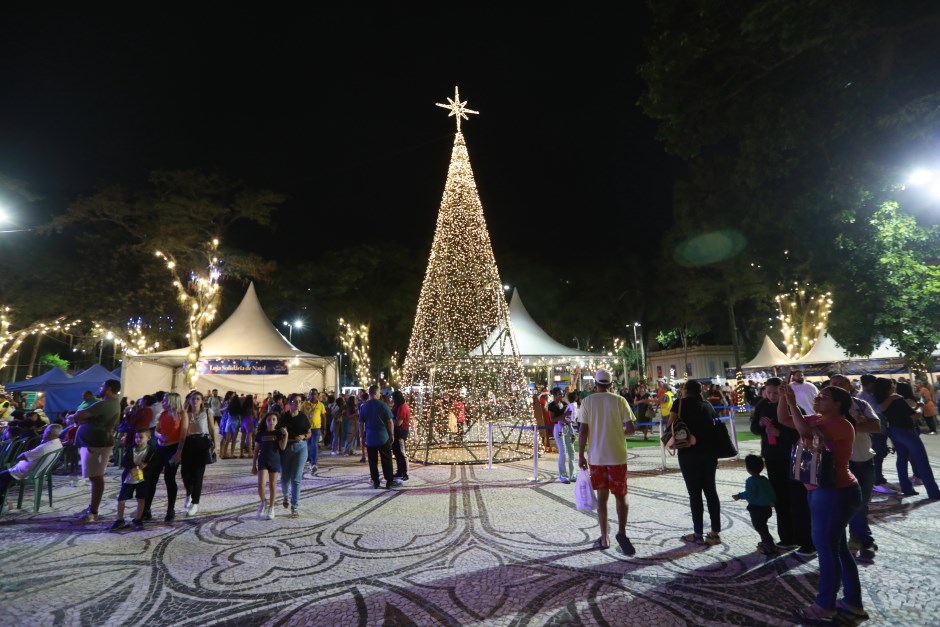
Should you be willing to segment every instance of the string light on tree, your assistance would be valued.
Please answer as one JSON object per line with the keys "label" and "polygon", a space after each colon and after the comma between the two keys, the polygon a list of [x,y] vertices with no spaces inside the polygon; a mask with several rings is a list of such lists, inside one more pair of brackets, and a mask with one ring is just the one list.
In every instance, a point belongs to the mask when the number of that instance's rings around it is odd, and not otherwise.
{"label": "string light on tree", "polygon": [[188,386],[194,388],[198,378],[197,364],[202,352],[201,340],[217,313],[221,295],[220,284],[222,263],[218,257],[219,239],[214,239],[206,247],[205,252],[207,263],[206,268],[200,271],[191,270],[185,282],[180,277],[175,259],[157,250],[155,255],[163,260],[174,279],[173,284],[184,310],[188,310],[188,330],[187,335],[189,346],[185,373]]}
{"label": "string light on tree", "polygon": [[776,296],[775,301],[778,313],[777,318],[779,322],[787,357],[795,360],[805,355],[815,343],[820,333],[826,326],[833,303],[830,292],[820,293],[810,283],[794,281],[789,291]]}
{"label": "string light on tree", "polygon": [[366,388],[372,384],[373,380],[371,372],[371,360],[369,354],[369,325],[361,324],[357,325],[340,318],[338,321],[340,329],[340,340],[345,352],[348,354],[352,368],[360,386]]}
{"label": "string light on tree", "polygon": [[80,320],[66,322],[66,316],[62,316],[46,321],[37,321],[26,327],[15,331],[11,331],[12,321],[12,309],[8,306],[0,306],[0,369],[4,368],[12,357],[17,353],[24,340],[31,336],[65,332],[79,324]]}
{"label": "string light on tree", "polygon": [[412,434],[408,441],[410,458],[423,463],[486,463],[487,423],[493,422],[494,462],[532,457],[533,431],[514,427],[532,427],[533,419],[522,362],[509,325],[508,307],[494,257],[460,122],[479,112],[467,108],[455,87],[455,96],[446,103],[435,103],[457,120],[457,130],[428,264],[418,304],[415,321],[402,372],[402,390],[414,395]]}

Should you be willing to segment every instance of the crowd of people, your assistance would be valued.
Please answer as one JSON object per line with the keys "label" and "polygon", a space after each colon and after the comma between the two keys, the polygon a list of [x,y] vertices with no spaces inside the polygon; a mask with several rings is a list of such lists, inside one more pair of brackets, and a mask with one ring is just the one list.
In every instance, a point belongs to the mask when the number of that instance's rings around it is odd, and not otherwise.
{"label": "crowd of people", "polygon": [[[105,470],[112,463],[122,468],[116,518],[110,529],[140,528],[153,519],[152,506],[162,476],[166,494],[165,523],[175,520],[180,478],[184,489],[183,508],[187,516],[196,516],[200,509],[206,467],[219,459],[252,458],[252,474],[258,475],[259,518],[275,518],[276,485],[280,484],[283,509],[290,508],[290,517],[298,517],[302,478],[316,476],[321,448],[332,456],[360,456],[359,462],[368,463],[373,487],[380,488],[379,465],[388,490],[409,480],[404,444],[408,438],[411,414],[408,402],[400,391],[384,395],[376,388],[336,396],[313,389],[304,394],[271,392],[259,403],[250,395],[193,390],[184,397],[175,392],[156,391],[132,402],[120,396],[120,381],[104,381],[97,395],[88,390],[76,410],[55,418],[52,425],[41,411],[24,412],[4,394],[0,399],[8,402],[11,419],[4,430],[2,440],[23,440],[25,450],[12,468],[0,473],[0,491],[5,491],[9,484],[25,475],[40,454],[58,447],[74,453],[84,481],[92,488],[89,506],[77,517],[80,523],[97,523],[103,494]],[[134,518],[124,520],[128,500],[134,500]],[[73,468],[66,455],[61,466],[68,471]]]}
{"label": "crowd of people", "polygon": [[[167,507],[164,521],[175,520],[179,473],[185,490],[183,506],[189,517],[198,514],[206,466],[220,459],[249,456],[258,482],[258,517],[274,519],[278,483],[284,508],[298,518],[301,480],[316,475],[321,447],[334,456],[360,453],[373,487],[391,489],[409,479],[405,445],[410,429],[411,408],[400,390],[384,396],[375,385],[356,394],[272,393],[258,403],[248,394],[191,391],[187,396],[159,391],[130,403],[121,398],[119,381],[108,380],[60,424],[51,423],[41,412],[23,412],[9,424],[3,437],[32,438],[30,447],[0,477],[0,491],[25,474],[41,455],[59,449],[64,441],[78,450],[82,473],[92,487],[89,505],[78,520],[97,523],[107,465],[113,462],[123,467],[114,529],[141,528],[148,519],[161,475],[165,483]],[[744,500],[759,540],[756,550],[771,557],[786,549],[805,559],[818,558],[820,576],[815,603],[798,611],[801,620],[827,622],[839,612],[865,617],[856,561],[874,561],[878,548],[867,515],[872,491],[906,497],[919,495],[914,486],[922,486],[930,500],[940,500],[940,493],[920,435],[936,433],[935,391],[924,383],[862,375],[857,382],[837,373],[819,386],[806,380],[802,371],[794,369],[786,378],[772,377],[748,389],[751,431],[760,437],[760,455],[746,456],[744,490],[734,500]],[[650,425],[653,407],[674,435],[679,424],[686,433],[687,443],[677,448],[679,467],[689,495],[692,532],[681,537],[686,543],[709,546],[721,543],[721,517],[715,477],[719,456],[714,427],[731,400],[717,385],[706,389],[693,379],[676,389],[661,382],[654,393],[641,384],[614,394],[610,373],[602,369],[595,373],[595,390],[588,394],[556,388],[533,396],[533,410],[551,432],[558,455],[558,480],[565,484],[577,479],[576,471],[587,472],[596,495],[600,533],[594,548],[609,549],[607,502],[614,495],[618,527],[614,536],[624,555],[637,552],[627,535],[627,436]],[[832,453],[833,479],[827,484],[795,481],[791,452],[796,444],[820,444]],[[891,449],[896,453],[897,485],[889,484],[883,473],[883,462]],[[134,518],[125,523],[126,501],[134,499]],[[778,541],[774,541],[767,522],[776,514]],[[574,435],[580,444],[575,465]],[[836,600],[841,585],[845,596]]]}

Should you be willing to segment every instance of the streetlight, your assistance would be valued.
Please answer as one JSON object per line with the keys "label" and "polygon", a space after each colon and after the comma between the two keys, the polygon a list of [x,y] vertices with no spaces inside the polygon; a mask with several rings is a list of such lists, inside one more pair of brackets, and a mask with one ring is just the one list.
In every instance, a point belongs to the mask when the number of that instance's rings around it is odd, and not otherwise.
{"label": "streetlight", "polygon": [[292,331],[294,327],[299,328],[303,328],[303,320],[296,320],[292,323],[288,322],[283,322],[281,323],[289,328],[289,342],[292,342]]}
{"label": "streetlight", "polygon": [[642,326],[640,322],[634,322],[632,326],[633,330],[635,347],[640,356],[640,378],[641,380],[645,378],[645,357],[641,340],[642,337],[638,338],[637,329]]}
{"label": "streetlight", "polygon": [[113,340],[114,337],[112,332],[108,332],[102,339],[100,343],[99,350],[99,364],[103,363],[102,362],[103,356],[103,347],[105,340]]}

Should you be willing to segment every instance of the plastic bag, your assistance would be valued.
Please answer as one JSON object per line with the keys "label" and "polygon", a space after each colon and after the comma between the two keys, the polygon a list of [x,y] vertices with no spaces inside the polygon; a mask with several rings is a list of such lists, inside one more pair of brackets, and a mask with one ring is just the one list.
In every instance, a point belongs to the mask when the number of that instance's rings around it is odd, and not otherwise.
{"label": "plastic bag", "polygon": [[597,505],[594,491],[591,486],[590,477],[590,471],[582,469],[578,474],[575,487],[575,500],[577,509],[583,511],[591,511],[595,510]]}

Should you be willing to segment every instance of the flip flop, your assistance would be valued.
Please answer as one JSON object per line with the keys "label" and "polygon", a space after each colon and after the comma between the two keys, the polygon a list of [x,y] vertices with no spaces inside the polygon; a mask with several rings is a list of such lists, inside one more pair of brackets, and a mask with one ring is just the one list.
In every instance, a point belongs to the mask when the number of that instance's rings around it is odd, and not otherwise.
{"label": "flip flop", "polygon": [[598,538],[594,543],[592,548],[596,550],[604,550],[609,548],[609,544],[604,544],[601,538]]}
{"label": "flip flop", "polygon": [[635,555],[636,551],[634,547],[630,541],[625,535],[621,533],[617,533],[615,537],[623,553],[628,556],[631,556]]}

